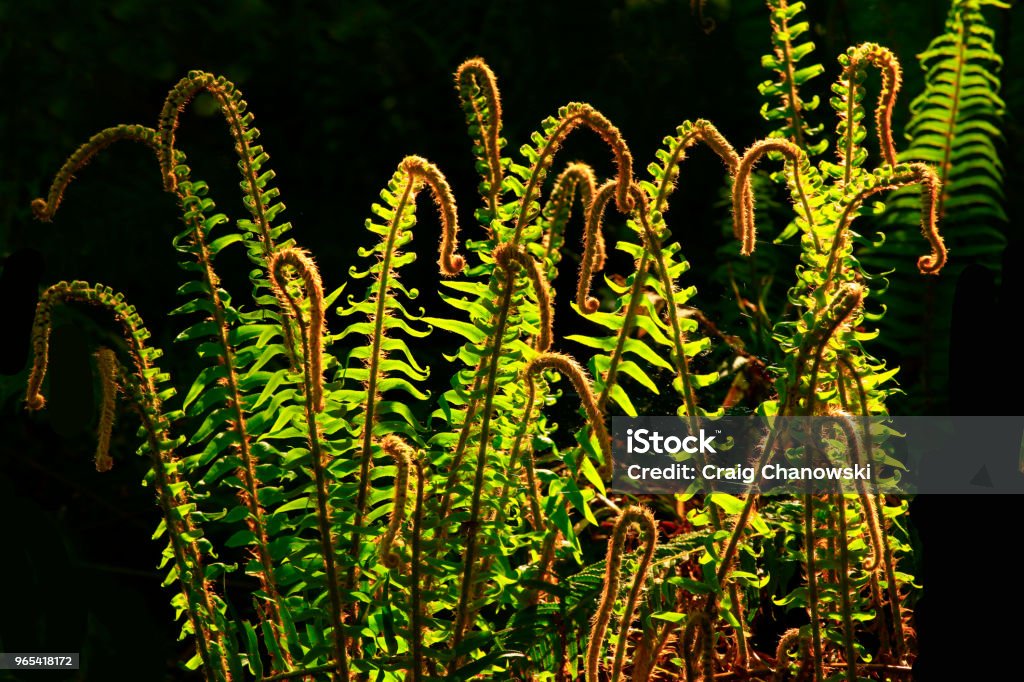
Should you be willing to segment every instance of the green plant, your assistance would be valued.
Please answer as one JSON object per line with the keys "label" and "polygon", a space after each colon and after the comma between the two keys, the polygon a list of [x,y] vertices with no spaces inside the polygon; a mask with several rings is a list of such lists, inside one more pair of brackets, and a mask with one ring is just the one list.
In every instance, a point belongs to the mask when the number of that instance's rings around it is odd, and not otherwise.
{"label": "green plant", "polygon": [[[909,146],[899,154],[902,161],[928,163],[934,167],[942,186],[934,205],[953,253],[961,256],[961,264],[940,280],[917,281],[906,276],[896,262],[912,248],[913,217],[920,209],[919,197],[913,192],[899,191],[888,201],[882,220],[886,234],[885,244],[864,253],[864,264],[887,277],[890,283],[882,297],[890,315],[880,323],[880,343],[908,364],[911,405],[921,405],[928,411],[942,411],[948,386],[944,370],[952,315],[946,301],[951,300],[958,275],[966,263],[975,263],[1001,273],[1003,251],[1007,242],[1007,216],[1004,210],[1004,175],[1000,152],[1005,106],[1000,96],[1002,59],[995,49],[995,32],[989,27],[982,10],[987,7],[1007,9],[1009,4],[987,0],[955,0],[951,5],[944,30],[918,57],[924,77],[924,89],[910,104],[910,118],[903,130]],[[908,323],[918,316],[921,303],[925,306],[923,327]]]}
{"label": "green plant", "polygon": [[[189,279],[178,291],[188,300],[174,312],[189,321],[175,342],[205,363],[177,395],[135,310],[104,286],[62,282],[44,290],[37,311],[27,407],[41,409],[52,306],[87,302],[108,311],[114,332],[97,355],[104,397],[96,468],[104,469],[117,390],[138,411],[152,481],[164,518],[156,536],[167,534],[164,562],[185,636],[195,638],[196,654],[187,664],[212,680],[357,679],[612,679],[711,678],[719,672],[784,677],[794,663],[814,680],[897,674],[913,659],[907,596],[914,582],[897,564],[907,549],[905,505],[865,493],[782,499],[723,494],[651,500],[653,510],[629,505],[606,490],[612,454],[606,419],[613,410],[635,416],[635,402],[670,386],[679,415],[698,420],[724,413],[713,397],[721,373],[708,358],[713,345],[687,307],[697,291],[677,283],[690,266],[667,228],[668,205],[688,152],[702,142],[723,161],[731,189],[735,232],[746,256],[758,247],[756,162],[778,160],[796,213],[785,234],[799,237],[800,262],[786,300],[794,314],[780,317],[763,308],[755,333],[775,346],[776,363],[764,372],[773,396],[755,405],[759,415],[834,415],[846,447],[870,462],[874,443],[858,437],[851,415],[883,415],[894,372],[864,349],[875,281],[855,255],[853,223],[869,197],[915,184],[923,200],[921,226],[931,251],[917,261],[921,273],[936,274],[947,260],[938,225],[942,179],[926,162],[898,163],[890,124],[901,75],[894,54],[869,42],[842,55],[835,95],[837,163],[819,159],[826,146],[802,116],[816,108],[797,91],[822,68],[795,66],[810,50],[798,44],[800,6],[771,1],[777,82],[762,89],[782,104],[766,113],[783,127],[740,155],[708,121],[684,122],[667,138],[643,180],[634,179],[632,155],[620,131],[588,104],[571,103],[543,122],[514,160],[507,156],[496,77],[481,59],[468,60],[455,75],[481,179],[477,227],[458,254],[460,227],[453,193],[440,169],[418,156],[402,159],[365,226],[377,241],[359,252],[367,265],[350,271],[350,284],[365,282],[363,292],[326,291],[313,258],[294,243],[247,105],[230,81],[193,71],[170,92],[155,130],[134,124],[102,131],[71,156],[34,213],[52,220],[72,178],[97,152],[121,140],[140,142],[155,150],[164,187],[178,198],[185,227],[173,240]],[[193,178],[177,139],[178,113],[201,90],[213,96],[234,140],[247,216],[230,232],[205,183]],[[411,261],[418,193],[431,193],[441,224],[439,291],[452,316],[409,310],[418,292],[399,277]],[[577,196],[583,205],[581,263],[574,308],[586,325],[577,334],[555,339],[553,288]],[[616,175],[602,184],[586,164],[570,163],[544,191],[564,140],[576,129],[590,129],[610,149]],[[808,613],[809,625],[781,636],[775,658],[753,650],[753,613],[783,607]],[[252,307],[237,304],[215,273],[216,256],[239,242],[252,262]],[[430,401],[421,351],[425,339],[465,341],[446,358],[453,367],[449,390]],[[869,171],[862,81],[870,69],[880,70],[882,83],[875,121],[880,161]],[[254,578],[251,604],[226,603],[215,583],[233,570]],[[626,277],[606,276],[598,299],[592,279],[606,266],[609,247],[635,261]],[[579,413],[574,434],[561,435],[545,413],[556,404]],[[612,203],[626,222],[613,246],[605,243]],[[589,374],[560,347],[568,342],[589,350]],[[643,551],[625,551],[633,523],[643,530]],[[606,560],[593,561],[592,543],[605,541],[611,523]],[[724,353],[751,360],[742,348],[726,339]],[[344,322],[337,332],[327,318],[333,307]],[[566,377],[577,397],[558,389]]]}

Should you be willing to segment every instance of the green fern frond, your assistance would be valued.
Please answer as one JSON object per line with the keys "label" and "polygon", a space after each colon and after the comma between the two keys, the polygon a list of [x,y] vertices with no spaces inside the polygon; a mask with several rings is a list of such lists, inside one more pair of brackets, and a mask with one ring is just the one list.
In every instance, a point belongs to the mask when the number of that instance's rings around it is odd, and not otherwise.
{"label": "green fern frond", "polygon": [[[903,132],[910,145],[899,154],[900,161],[933,164],[942,187],[935,206],[952,259],[953,269],[939,281],[917,282],[901,273],[916,244],[914,225],[922,203],[918,192],[900,191],[887,200],[881,223],[886,235],[884,245],[869,249],[862,259],[870,270],[885,274],[890,286],[880,300],[888,307],[888,316],[880,325],[880,343],[891,352],[914,362],[915,375],[910,380],[920,383],[914,399],[932,410],[945,403],[946,374],[944,365],[948,347],[951,310],[929,302],[951,300],[958,273],[969,264],[978,264],[1000,273],[1006,242],[1007,216],[1004,209],[1004,168],[1001,158],[1005,104],[1000,96],[1002,59],[996,51],[994,30],[989,26],[982,11],[985,7],[1006,8],[1005,3],[953,0],[943,32],[918,57],[924,76],[924,89],[910,105],[910,119]],[[924,314],[925,326],[910,321],[920,319],[922,300],[928,308]]]}
{"label": "green fern frond", "polygon": [[138,451],[152,460],[152,467],[145,478],[153,484],[164,519],[154,538],[168,532],[169,537],[160,568],[172,563],[164,584],[181,583],[182,593],[171,601],[179,607],[177,616],[188,615],[181,634],[195,636],[203,664],[220,680],[229,680],[231,665],[228,661],[231,645],[226,639],[225,606],[208,581],[224,572],[225,565],[206,561],[213,557],[212,546],[202,533],[203,514],[195,510],[194,495],[175,451],[184,440],[171,434],[171,421],[182,415],[164,411],[163,403],[174,395],[169,376],[155,363],[163,352],[147,344],[150,334],[134,307],[126,303],[123,295],[103,286],[76,281],[56,283],[43,291],[36,309],[32,336],[33,356],[26,401],[31,409],[41,409],[45,404],[41,388],[47,372],[52,313],[55,306],[76,303],[92,305],[105,310],[114,320],[130,366],[119,371],[118,384],[123,386],[141,420],[144,442]]}
{"label": "green fern frond", "polygon": [[821,102],[817,96],[805,101],[798,92],[802,86],[824,73],[825,69],[820,63],[807,63],[806,58],[815,50],[815,44],[803,37],[810,29],[809,23],[800,16],[806,5],[802,2],[790,2],[786,0],[767,0],[772,32],[771,38],[773,53],[762,57],[762,66],[776,73],[775,81],[766,81],[758,86],[759,93],[768,100],[762,105],[761,114],[768,121],[779,125],[772,134],[789,139],[812,156],[818,156],[824,152],[828,144],[826,139],[815,140],[821,133],[823,126],[812,126],[807,120],[807,114],[816,110]]}

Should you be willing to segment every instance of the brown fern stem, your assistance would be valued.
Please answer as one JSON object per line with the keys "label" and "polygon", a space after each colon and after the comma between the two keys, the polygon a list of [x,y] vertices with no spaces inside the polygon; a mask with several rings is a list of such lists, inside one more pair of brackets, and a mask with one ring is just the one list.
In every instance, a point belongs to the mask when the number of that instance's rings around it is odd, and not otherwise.
{"label": "brown fern stem", "polygon": [[95,465],[98,472],[108,472],[112,466],[112,460],[109,452],[111,436],[115,418],[116,397],[119,390],[117,378],[117,362],[115,352],[104,346],[96,351],[95,356],[101,388],[101,398],[97,448],[95,456]]}
{"label": "brown fern stem", "polygon": [[401,566],[401,557],[394,549],[394,544],[405,517],[405,511],[407,504],[410,468],[416,456],[415,451],[398,436],[391,434],[381,440],[381,447],[383,451],[394,459],[396,470],[394,481],[393,506],[388,525],[384,535],[381,540],[379,550],[381,561],[386,567],[394,569]]}
{"label": "brown fern stem", "polygon": [[[701,682],[714,682],[714,657],[713,653],[714,637],[711,619],[705,611],[696,611],[688,616],[682,635],[683,659],[686,682],[695,682],[700,678]],[[699,635],[701,646],[700,651],[701,669],[699,678],[694,666],[694,658],[696,653],[696,644]]]}
{"label": "brown fern stem", "polygon": [[803,497],[804,542],[805,554],[805,579],[807,584],[808,600],[808,611],[810,620],[811,638],[811,648],[814,671],[814,682],[823,682],[824,678],[823,667],[823,653],[821,631],[816,552],[816,542],[814,512],[814,496],[806,493]]}
{"label": "brown fern stem", "polygon": [[842,492],[832,495],[833,501],[837,508],[838,531],[839,569],[838,573],[839,581],[841,615],[843,631],[842,636],[846,659],[846,672],[847,682],[857,682],[857,653],[854,645],[855,635],[850,593],[851,589],[849,574],[850,568],[845,496]]}
{"label": "brown fern stem", "polygon": [[645,507],[632,507],[624,510],[616,521],[608,545],[606,560],[604,586],[601,599],[595,614],[589,637],[586,658],[586,682],[600,682],[599,673],[601,666],[601,654],[607,630],[618,594],[624,541],[628,529],[635,524],[642,529],[644,536],[644,549],[626,603],[626,607],[621,621],[611,676],[611,680],[619,680],[631,621],[653,557],[657,541],[657,526],[652,513]]}
{"label": "brown fern stem", "polygon": [[[535,342],[535,351],[545,352],[551,345],[553,333],[551,294],[547,279],[543,275],[536,261],[521,249],[506,243],[498,245],[493,254],[496,263],[501,269],[512,272],[513,266],[520,267],[524,270],[534,290],[537,301],[540,324]],[[451,492],[458,481],[460,468],[464,460],[467,446],[479,407],[479,399],[473,397],[467,404],[466,413],[449,470],[448,482],[440,505],[442,519],[446,517],[451,505]],[[468,395],[476,396],[484,382],[485,375],[478,371]],[[503,291],[502,307],[511,304],[511,294],[508,286]],[[502,322],[501,327],[494,327],[496,336],[504,335],[506,322]],[[442,530],[441,539],[447,539],[447,532]],[[509,299],[505,303],[506,293]]]}
{"label": "brown fern stem", "polygon": [[424,640],[426,633],[423,621],[425,616],[421,580],[422,543],[424,508],[424,500],[426,481],[421,459],[417,457],[412,460],[417,481],[416,494],[411,535],[410,594],[410,647],[412,658],[412,667],[410,674],[412,682],[421,682],[424,678]]}
{"label": "brown fern stem", "polygon": [[[537,376],[544,370],[556,370],[569,378],[581,400],[588,424],[598,439],[604,460],[599,469],[604,478],[610,477],[612,468],[612,456],[609,435],[605,426],[603,413],[599,409],[588,378],[582,367],[570,356],[557,353],[546,352],[538,355],[529,361],[522,372],[527,384],[527,399],[520,428],[513,449],[512,458],[516,457],[520,447],[520,441],[527,431],[531,422],[537,391]],[[532,448],[527,447],[522,456],[534,530],[545,532],[539,559],[536,579],[539,583],[545,580],[549,566],[554,559],[558,531],[550,526],[543,514],[539,488],[535,474]],[[533,604],[539,596],[539,591],[533,589],[526,601]]]}

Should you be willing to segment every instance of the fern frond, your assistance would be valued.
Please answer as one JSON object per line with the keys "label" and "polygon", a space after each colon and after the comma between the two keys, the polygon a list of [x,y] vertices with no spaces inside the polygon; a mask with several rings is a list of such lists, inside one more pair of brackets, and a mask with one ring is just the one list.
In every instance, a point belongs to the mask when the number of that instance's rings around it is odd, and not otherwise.
{"label": "fern frond", "polygon": [[[546,266],[546,278],[550,284],[556,280],[558,265],[562,258],[562,249],[565,243],[564,231],[571,216],[573,203],[577,195],[584,212],[584,225],[589,230],[590,223],[588,216],[597,188],[597,183],[592,168],[584,163],[569,163],[556,180],[542,211],[542,238],[540,244],[531,244],[531,250]],[[602,268],[605,255],[605,246],[602,234],[595,234],[591,245],[591,235],[589,231],[584,234],[584,253],[593,248],[596,254],[590,258],[597,260],[596,270]],[[584,262],[588,262],[585,255]]]}
{"label": "fern frond", "polygon": [[497,214],[500,206],[504,171],[501,150],[506,141],[501,136],[502,119],[501,102],[496,77],[488,65],[481,58],[472,58],[460,65],[455,74],[456,86],[467,121],[470,135],[474,143],[474,152],[478,159],[478,169],[485,179],[480,189],[488,204],[489,215],[480,216],[480,222],[489,228],[490,222]]}
{"label": "fern frond", "polygon": [[599,112],[589,105],[573,102],[559,109],[558,117],[549,117],[542,122],[543,133],[536,131],[531,139],[534,145],[524,145],[520,150],[530,165],[525,167],[513,164],[511,169],[518,178],[509,177],[505,180],[519,198],[511,241],[518,244],[527,225],[541,215],[541,209],[537,201],[546,176],[555,155],[568,136],[579,127],[588,128],[597,134],[613,153],[617,171],[615,197],[619,211],[628,212],[633,206],[629,188],[632,177],[633,157],[619,130]]}
{"label": "fern frond", "polygon": [[31,206],[35,219],[45,222],[51,222],[63,199],[64,193],[76,174],[94,158],[104,150],[119,141],[131,141],[141,143],[155,149],[156,145],[156,131],[145,126],[130,124],[123,124],[102,130],[77,149],[64,163],[53,179],[46,199],[37,198],[32,201]]}
{"label": "fern frond", "polygon": [[[259,562],[251,572],[258,576],[267,599],[261,613],[266,613],[277,639],[289,629],[287,615],[282,612],[270,550],[264,511],[259,504],[261,483],[257,476],[257,464],[245,410],[260,406],[248,399],[248,392],[262,388],[258,378],[248,371],[256,338],[263,332],[245,333],[257,324],[243,324],[243,330],[230,331],[228,327],[243,317],[231,306],[229,294],[221,289],[212,261],[223,249],[242,239],[240,235],[230,234],[211,239],[212,232],[228,218],[214,212],[215,206],[206,196],[208,189],[204,182],[193,180],[183,152],[175,150],[172,172],[176,180],[174,190],[187,229],[174,239],[175,247],[191,259],[180,264],[188,272],[200,272],[198,279],[183,286],[179,291],[185,295],[202,294],[174,310],[172,314],[203,313],[205,319],[179,335],[180,342],[212,339],[217,351],[200,355],[204,357],[214,356],[219,362],[202,370],[184,397],[182,408],[187,415],[203,421],[191,440],[193,444],[208,443],[201,454],[184,458],[183,467],[190,469],[209,465],[226,447],[237,451],[238,474],[244,485],[239,491],[240,500],[248,512],[245,516]],[[55,177],[47,199],[33,202],[38,218],[46,220],[52,219],[74,174],[100,151],[121,140],[140,142],[156,148],[157,131],[137,125],[123,125],[105,130],[95,135],[69,158]],[[298,640],[293,636],[290,642],[276,641],[275,670],[286,670],[290,660],[289,649],[298,648]],[[269,359],[271,348],[259,349],[262,363]],[[227,432],[213,439],[217,426],[227,426]],[[209,472],[228,461],[222,458]],[[216,480],[207,477],[204,482],[211,484]],[[229,468],[220,466],[220,476]]]}
{"label": "fern frond", "polygon": [[590,633],[586,659],[586,682],[598,682],[601,665],[601,652],[618,591],[625,536],[631,525],[639,525],[644,535],[644,550],[629,593],[619,632],[612,669],[611,679],[618,679],[623,662],[628,630],[657,545],[657,526],[652,513],[646,507],[632,507],[622,512],[616,520],[612,535],[609,539],[605,565],[604,590],[596,612]]}
{"label": "fern frond", "polygon": [[881,86],[875,112],[876,131],[880,152],[885,163],[893,167],[897,162],[892,130],[892,116],[898,94],[902,85],[902,71],[898,60],[890,50],[873,43],[865,43],[848,49],[846,54],[840,56],[839,62],[843,69],[842,75],[832,89],[836,96],[831,104],[837,113],[837,152],[843,171],[843,182],[849,184],[854,169],[860,167],[866,157],[866,153],[860,145],[866,135],[861,122],[864,115],[862,101],[864,91],[861,83],[868,65],[874,65],[881,73]]}
{"label": "fern frond", "polygon": [[169,533],[169,544],[164,563],[169,559],[175,562],[167,581],[179,580],[187,605],[188,626],[182,632],[195,635],[202,662],[221,680],[230,680],[229,650],[223,604],[209,580],[221,566],[205,565],[203,557],[211,555],[209,541],[204,538],[200,525],[202,515],[194,511],[193,495],[175,453],[180,440],[171,435],[170,421],[174,417],[163,412],[163,401],[173,395],[173,389],[160,387],[170,379],[155,363],[163,352],[146,344],[150,335],[134,307],[125,303],[123,295],[101,285],[94,286],[78,281],[56,283],[41,294],[36,310],[32,335],[33,359],[28,383],[26,403],[30,409],[41,409],[45,404],[41,389],[47,371],[53,307],[70,303],[84,303],[104,309],[113,317],[131,363],[131,372],[122,372],[118,382],[125,387],[142,421],[146,440],[139,453],[148,454],[152,462],[151,474],[164,519],[162,525]]}
{"label": "fern frond", "polygon": [[[958,273],[969,264],[977,264],[1000,273],[1007,240],[1007,216],[1005,210],[1005,171],[1001,156],[1006,108],[1000,93],[1002,58],[997,52],[995,33],[982,11],[987,6],[1005,9],[1004,3],[952,0],[943,33],[936,37],[918,57],[925,87],[910,104],[910,119],[903,131],[909,144],[898,156],[903,163],[926,163],[933,166],[941,189],[933,206],[950,250],[954,255],[953,270],[937,281],[920,282],[904,274],[900,266],[914,252],[916,215],[922,210],[924,194],[900,189],[886,200],[886,210],[880,221],[887,238],[881,247],[867,249],[861,260],[871,271],[885,273],[890,285],[880,299],[889,312],[880,324],[880,344],[903,357],[912,359],[910,380],[918,386],[910,399],[926,410],[942,409],[947,385],[945,361],[947,355],[951,310],[937,302],[951,300]],[[926,307],[923,326],[919,323],[922,301]]]}
{"label": "fern frond", "polygon": [[[280,191],[271,185],[275,172],[265,167],[270,158],[261,145],[254,144],[260,133],[252,124],[254,118],[240,92],[232,82],[223,77],[200,71],[192,71],[169,92],[160,114],[157,132],[157,154],[166,191],[174,191],[178,182],[175,167],[178,162],[177,130],[181,112],[199,92],[206,91],[213,97],[227,124],[237,157],[244,203],[251,219],[239,220],[237,224],[244,237],[249,258],[260,269],[252,274],[256,304],[272,306],[273,298],[264,294],[271,289],[266,275],[268,259],[276,249],[294,246],[293,241],[281,239],[291,228],[290,223],[276,224],[277,218],[286,208],[279,199]],[[286,349],[294,362],[296,352],[291,325],[284,321],[282,328]]]}
{"label": "fern frond", "polygon": [[807,120],[807,113],[815,111],[820,104],[817,96],[805,101],[800,94],[800,88],[824,72],[823,64],[815,63],[800,65],[815,49],[814,42],[802,38],[810,29],[809,23],[800,17],[806,5],[802,2],[790,2],[786,0],[767,0],[772,32],[771,38],[773,53],[762,57],[762,66],[775,72],[776,80],[763,82],[758,87],[760,94],[768,100],[762,105],[761,114],[768,121],[779,125],[774,135],[791,141],[810,156],[819,156],[827,147],[827,139],[813,140],[821,132],[822,126],[811,126]]}

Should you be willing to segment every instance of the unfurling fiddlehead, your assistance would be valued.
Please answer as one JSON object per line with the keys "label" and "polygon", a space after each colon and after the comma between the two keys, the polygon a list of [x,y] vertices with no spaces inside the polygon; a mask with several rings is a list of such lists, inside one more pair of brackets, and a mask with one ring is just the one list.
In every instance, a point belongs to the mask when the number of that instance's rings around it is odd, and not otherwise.
{"label": "unfurling fiddlehead", "polygon": [[806,162],[806,156],[800,148],[788,141],[776,138],[768,138],[756,142],[748,148],[740,160],[734,180],[732,195],[734,229],[742,243],[741,254],[750,256],[756,248],[756,230],[754,196],[751,184],[751,174],[758,161],[768,152],[778,152],[785,156],[788,163],[795,166],[793,176],[799,180],[799,173],[796,167]]}
{"label": "unfurling fiddlehead", "polygon": [[550,348],[552,341],[552,324],[550,291],[547,279],[541,271],[537,261],[527,254],[522,248],[516,247],[509,243],[502,243],[494,251],[495,262],[507,273],[507,284],[509,288],[514,287],[514,276],[513,263],[521,266],[533,286],[537,302],[541,322],[535,343],[535,350],[542,353]]}
{"label": "unfurling fiddlehead", "polygon": [[495,75],[488,65],[481,58],[472,58],[460,65],[455,73],[456,88],[470,124],[470,132],[476,145],[477,156],[482,159],[487,170],[483,192],[487,198],[492,215],[497,212],[502,186],[503,169],[501,162],[501,134],[502,117],[500,96]]}
{"label": "unfurling fiddlehead", "polygon": [[800,663],[800,671],[797,676],[797,680],[803,680],[806,673],[811,669],[809,640],[805,633],[796,627],[786,631],[780,639],[776,649],[776,669],[775,682],[784,682],[788,677],[789,652],[796,646],[798,659]]}
{"label": "unfurling fiddlehead", "polygon": [[394,479],[393,505],[387,529],[380,542],[379,551],[382,562],[387,568],[398,568],[401,564],[401,557],[393,548],[398,533],[404,520],[408,494],[410,466],[416,457],[415,451],[399,437],[395,435],[387,435],[381,442],[382,450],[395,460],[396,473]]}
{"label": "unfurling fiddlehead", "polygon": [[96,351],[95,356],[101,390],[100,416],[99,420],[97,448],[95,456],[95,464],[97,471],[104,472],[109,471],[113,464],[109,451],[112,431],[115,419],[116,397],[119,389],[117,378],[118,371],[116,354],[111,349],[103,347]]}
{"label": "unfurling fiddlehead", "polygon": [[410,175],[411,182],[408,192],[408,202],[413,203],[423,184],[429,187],[438,209],[442,227],[442,236],[438,264],[442,275],[452,277],[461,272],[465,264],[463,257],[455,253],[458,243],[458,221],[455,199],[446,178],[434,164],[418,156],[408,156],[403,159],[400,168]]}
{"label": "unfurling fiddlehead", "polygon": [[523,193],[512,242],[517,244],[525,227],[532,218],[531,212],[533,203],[555,154],[571,132],[581,126],[589,128],[599,135],[613,153],[617,170],[615,195],[617,206],[621,212],[626,213],[633,208],[633,198],[630,191],[633,161],[631,153],[619,130],[607,118],[587,104],[573,102],[560,109],[558,118],[545,122],[546,138],[542,138],[543,142],[533,172]]}
{"label": "unfurling fiddlehead", "polygon": [[[573,203],[577,194],[584,211],[584,225],[587,230],[590,224],[589,215],[597,189],[597,185],[595,175],[591,167],[583,163],[575,162],[567,165],[563,172],[557,178],[542,212],[542,225],[544,229],[542,237],[543,257],[542,262],[546,264],[549,283],[553,282],[557,274],[557,266],[561,259],[561,250],[565,242],[564,230],[569,219]],[[599,232],[592,241],[590,233],[584,233],[584,251],[594,250],[590,260],[597,261],[593,267],[599,270],[603,268],[605,257],[605,245],[603,237]]]}
{"label": "unfurling fiddlehead", "polygon": [[890,166],[895,166],[897,162],[891,121],[894,108],[902,83],[901,67],[894,54],[888,49],[873,43],[865,43],[848,49],[845,55],[840,56],[839,61],[844,68],[843,73],[834,89],[838,94],[833,106],[837,113],[838,120],[837,131],[838,135],[837,152],[844,169],[844,183],[850,182],[853,169],[860,166],[867,155],[860,143],[862,125],[857,114],[864,91],[860,83],[867,65],[874,65],[880,70],[882,81],[875,113],[876,132],[883,161]]}
{"label": "unfurling fiddlehead", "polygon": [[605,637],[619,591],[620,573],[626,533],[634,524],[640,526],[644,537],[643,553],[635,573],[634,581],[627,597],[626,607],[620,624],[612,671],[610,679],[618,681],[623,662],[630,624],[653,557],[657,542],[657,526],[652,513],[645,507],[633,507],[623,510],[616,521],[608,546],[606,561],[603,594],[594,617],[588,643],[586,662],[586,682],[600,682],[599,672],[601,667],[601,655]]}
{"label": "unfurling fiddlehead", "polygon": [[[588,420],[588,426],[592,429],[598,440],[604,460],[598,470],[604,478],[610,477],[612,469],[611,441],[602,413],[598,407],[597,400],[585,371],[572,357],[559,353],[546,352],[538,355],[527,363],[524,374],[528,382],[528,408],[532,407],[534,401],[536,377],[543,370],[556,370],[569,378],[580,399]],[[531,412],[527,408],[527,415]]]}
{"label": "unfurling fiddlehead", "polygon": [[582,254],[578,281],[576,302],[581,311],[587,314],[597,312],[600,302],[590,295],[595,272],[603,269],[605,259],[604,238],[602,232],[604,212],[616,189],[615,181],[609,181],[600,187],[595,193],[588,209],[584,237],[584,249]]}
{"label": "unfurling fiddlehead", "polygon": [[35,218],[41,221],[50,222],[61,204],[64,192],[76,173],[86,165],[102,151],[116,142],[124,140],[139,142],[155,148],[156,130],[140,125],[124,124],[105,129],[93,136],[67,159],[53,179],[46,199],[37,198],[32,201],[31,206]]}
{"label": "unfurling fiddlehead", "polygon": [[924,163],[913,163],[878,169],[872,174],[863,176],[852,184],[856,186],[846,192],[843,199],[843,209],[832,244],[826,271],[826,279],[839,269],[839,252],[850,224],[865,200],[878,193],[917,184],[921,191],[921,233],[931,246],[931,253],[918,257],[918,268],[921,274],[937,275],[945,265],[948,255],[944,240],[938,230],[938,216],[936,207],[942,191],[941,182],[933,167]]}
{"label": "unfurling fiddlehead", "polygon": [[[308,385],[308,397],[317,413],[324,410],[323,381],[324,296],[322,283],[318,269],[309,254],[300,249],[288,248],[274,253],[269,262],[268,268],[274,289],[282,308],[298,320],[304,331],[304,362]],[[288,290],[289,280],[285,268],[292,268],[301,280],[309,308],[309,320],[305,321],[300,300]]]}

